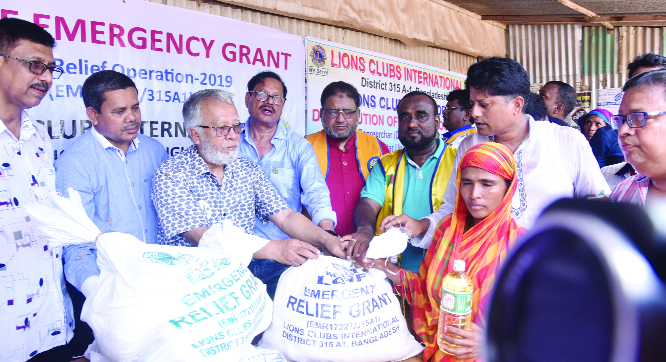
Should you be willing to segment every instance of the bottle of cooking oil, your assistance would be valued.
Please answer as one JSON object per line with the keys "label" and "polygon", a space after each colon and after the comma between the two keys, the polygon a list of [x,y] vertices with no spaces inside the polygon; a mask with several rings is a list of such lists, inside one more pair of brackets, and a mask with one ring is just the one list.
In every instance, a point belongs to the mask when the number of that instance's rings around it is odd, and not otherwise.
{"label": "bottle of cooking oil", "polygon": [[446,342],[442,338],[443,335],[448,335],[459,338],[458,336],[447,333],[445,327],[450,326],[466,330],[470,330],[473,288],[472,282],[465,274],[465,260],[455,260],[453,270],[445,276],[442,285],[440,312],[438,327],[438,335],[437,342],[440,349],[445,345],[455,348],[460,348],[460,346]]}

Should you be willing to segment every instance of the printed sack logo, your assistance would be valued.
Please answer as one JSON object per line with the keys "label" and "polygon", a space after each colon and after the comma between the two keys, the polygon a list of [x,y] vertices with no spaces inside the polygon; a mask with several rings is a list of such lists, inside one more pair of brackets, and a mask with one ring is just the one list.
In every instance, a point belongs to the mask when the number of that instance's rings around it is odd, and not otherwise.
{"label": "printed sack logo", "polygon": [[314,65],[318,67],[322,67],[326,65],[326,54],[325,50],[321,45],[317,44],[318,45],[314,45],[310,53],[310,56],[312,61]]}

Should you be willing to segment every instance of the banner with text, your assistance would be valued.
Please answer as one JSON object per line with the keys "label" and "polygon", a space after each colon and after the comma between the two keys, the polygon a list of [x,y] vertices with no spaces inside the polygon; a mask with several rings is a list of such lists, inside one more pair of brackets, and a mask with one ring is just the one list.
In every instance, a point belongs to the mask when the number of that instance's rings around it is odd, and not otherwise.
{"label": "banner with text", "polygon": [[[320,113],[320,97],[325,86],[334,81],[344,81],[355,86],[361,95],[359,129],[367,133],[375,135],[388,145],[391,151],[402,147],[397,134],[397,104],[404,95],[412,91],[420,90],[432,96],[438,104],[438,115],[446,104],[446,96],[451,89],[464,88],[465,75],[460,74],[409,61],[340,44],[312,38],[306,38],[307,62],[306,78],[307,88],[307,119],[306,132],[310,134],[321,130]],[[440,121],[440,132],[446,132]]]}
{"label": "banner with text", "polygon": [[275,29],[214,15],[138,0],[96,0],[93,6],[86,0],[51,1],[47,0],[4,0],[0,8],[2,17],[15,17],[34,22],[43,27],[53,35],[57,43],[54,53],[56,65],[64,69],[63,77],[54,81],[48,94],[37,107],[28,110],[29,117],[46,125],[57,155],[90,126],[81,97],[81,85],[90,74],[105,69],[115,70],[128,75],[137,85],[142,117],[142,133],[160,141],[172,156],[191,144],[185,133],[181,114],[183,104],[192,93],[206,88],[217,88],[232,92],[242,123],[249,117],[244,101],[248,80],[261,70],[274,71],[282,77],[288,88],[288,99],[281,117],[300,133],[304,128],[304,86],[303,65],[305,64],[303,38]]}

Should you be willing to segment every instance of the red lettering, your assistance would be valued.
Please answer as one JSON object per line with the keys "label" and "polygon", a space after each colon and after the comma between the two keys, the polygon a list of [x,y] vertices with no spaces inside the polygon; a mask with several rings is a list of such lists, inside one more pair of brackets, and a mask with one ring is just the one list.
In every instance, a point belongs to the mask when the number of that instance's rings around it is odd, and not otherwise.
{"label": "red lettering", "polygon": [[395,78],[395,65],[391,63],[389,65],[389,75],[391,78]]}
{"label": "red lettering", "polygon": [[413,81],[413,74],[411,73],[411,69],[410,69],[406,67],[404,68],[405,72],[405,81]]}
{"label": "red lettering", "polygon": [[85,21],[81,19],[78,19],[75,24],[73,31],[70,31],[64,18],[59,16],[55,16],[56,26],[56,40],[61,40],[61,30],[63,30],[66,36],[69,41],[74,41],[79,30],[81,31],[81,42],[86,42]]}
{"label": "red lettering", "polygon": [[331,50],[331,66],[334,67],[339,67],[339,61],[338,64],[335,64],[334,60],[335,54],[334,50]]}
{"label": "red lettering", "polygon": [[0,18],[6,18],[10,15],[18,15],[18,12],[16,11],[4,9],[1,9],[0,12]]}
{"label": "red lettering", "polygon": [[133,36],[135,32],[141,32],[146,33],[148,32],[144,29],[139,27],[135,27],[131,29],[130,29],[128,33],[128,41],[130,45],[131,46],[137,49],[146,49],[147,47],[147,39],[144,37],[136,37],[136,40],[139,40],[140,42],[139,44],[135,43]]}
{"label": "red lettering", "polygon": [[318,109],[313,109],[313,116],[312,121],[315,122],[319,121],[320,119],[320,110]]}
{"label": "red lettering", "polygon": [[397,65],[396,68],[397,79],[402,79],[401,66]]}
{"label": "red lettering", "polygon": [[[47,28],[50,27],[46,24],[43,24],[39,21],[42,19],[50,19],[50,15],[40,14],[35,13],[33,16],[33,22],[37,25],[43,28]],[[4,9],[3,12],[3,18],[5,17],[4,14]]]}
{"label": "red lettering", "polygon": [[[124,29],[122,26],[115,24],[110,24],[109,28],[110,32],[110,45],[113,46],[114,44],[114,39],[118,41],[118,42],[121,47],[125,47],[124,41],[123,41],[121,37],[124,33]],[[116,30],[118,30],[117,34]]]}
{"label": "red lettering", "polygon": [[193,52],[191,48],[191,42],[195,40],[199,42],[199,38],[197,37],[192,36],[188,38],[186,42],[186,49],[189,55],[196,57],[200,55],[200,53],[198,52]]}
{"label": "red lettering", "polygon": [[255,51],[255,54],[252,63],[252,65],[254,65],[258,62],[260,62],[265,68],[265,63],[262,50],[261,48],[257,48]]}
{"label": "red lettering", "polygon": [[290,53],[281,52],[282,55],[284,59],[285,70],[288,70],[288,58],[292,56],[291,55]]}
{"label": "red lettering", "polygon": [[445,87],[448,89],[452,88],[451,87],[451,80],[448,76],[445,81]]}
{"label": "red lettering", "polygon": [[250,48],[248,46],[244,45],[240,45],[239,50],[239,62],[242,63],[243,63],[243,59],[244,57],[247,61],[247,64],[250,64],[249,56],[250,52]]}
{"label": "red lettering", "polygon": [[345,52],[342,56],[342,64],[343,68],[348,69],[350,65],[349,55],[346,53]]}
{"label": "red lettering", "polygon": [[365,61],[364,57],[360,57],[359,62],[359,69],[361,72],[365,72]]}
{"label": "red lettering", "polygon": [[[369,64],[369,71],[371,74],[375,74],[376,66],[376,61],[375,63],[374,59],[370,59]],[[375,64],[374,70],[373,68],[373,64]]]}
{"label": "red lettering", "polygon": [[201,40],[204,46],[204,48],[206,52],[206,58],[210,58],[210,51],[214,42],[214,40],[211,40],[210,43],[206,43],[206,40],[203,38],[201,38]]}
{"label": "red lettering", "polygon": [[104,30],[98,30],[97,27],[99,26],[103,26],[106,24],[103,22],[91,21],[91,42],[95,44],[106,44],[106,41],[100,40],[96,37],[99,35],[104,35]]}
{"label": "red lettering", "polygon": [[271,65],[271,60],[275,64],[275,68],[278,68],[279,70],[279,60],[280,52],[276,52],[274,57],[273,51],[269,50],[268,49],[267,59],[268,67],[272,66]]}
{"label": "red lettering", "polygon": [[162,42],[162,39],[156,37],[159,35],[163,34],[163,31],[152,30],[150,31],[151,37],[151,49],[152,51],[156,51],[163,52],[163,48],[159,48],[158,49],[157,44]]}
{"label": "red lettering", "polygon": [[[227,61],[231,62],[235,62],[236,60],[236,52],[233,50],[228,53],[227,52],[227,47],[231,46],[231,47],[235,48],[237,46],[233,43],[226,43],[223,45],[222,52],[223,56]],[[230,56],[227,54],[229,54],[233,57],[228,57]]]}
{"label": "red lettering", "polygon": [[171,51],[171,46],[172,44],[178,54],[182,54],[183,48],[183,35],[179,33],[178,43],[171,32],[167,32],[167,41],[166,39],[167,47],[167,52],[170,53]]}
{"label": "red lettering", "polygon": [[358,57],[356,56],[350,56],[350,60],[351,60],[350,64],[350,68],[356,70],[358,70]]}

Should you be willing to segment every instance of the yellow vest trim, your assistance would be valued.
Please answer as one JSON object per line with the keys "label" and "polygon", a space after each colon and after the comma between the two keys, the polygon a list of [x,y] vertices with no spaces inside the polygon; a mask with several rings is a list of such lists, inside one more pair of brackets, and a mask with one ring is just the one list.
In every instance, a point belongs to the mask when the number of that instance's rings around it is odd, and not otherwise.
{"label": "yellow vest trim", "polygon": [[[407,161],[404,149],[400,149],[385,155],[379,160],[384,172],[386,186],[384,204],[378,215],[376,227],[377,235],[382,233],[379,227],[382,221],[387,215],[402,215],[404,195],[404,181],[405,169]],[[443,202],[443,196],[448,184],[457,150],[450,147],[445,147],[440,156],[437,162],[436,171],[431,180],[431,191],[429,203],[431,207],[431,213],[437,211]]]}
{"label": "yellow vest trim", "polygon": [[[375,136],[370,135],[358,130],[357,129],[355,139],[356,157],[359,168],[359,171],[362,175],[365,183],[370,171],[382,155],[382,152],[379,139]],[[328,141],[324,130],[306,136],[306,138],[312,145],[316,154],[322,175],[327,179],[328,175],[329,154]]]}

